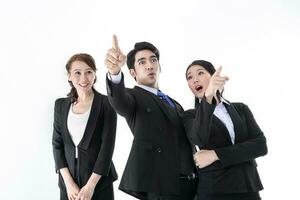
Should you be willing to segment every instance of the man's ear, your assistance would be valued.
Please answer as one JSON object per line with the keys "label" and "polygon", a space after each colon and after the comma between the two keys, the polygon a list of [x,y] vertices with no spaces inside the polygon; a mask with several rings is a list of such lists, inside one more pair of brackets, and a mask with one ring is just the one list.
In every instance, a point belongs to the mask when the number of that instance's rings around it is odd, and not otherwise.
{"label": "man's ear", "polygon": [[136,73],[134,69],[129,69],[129,72],[131,76],[135,79],[136,77]]}

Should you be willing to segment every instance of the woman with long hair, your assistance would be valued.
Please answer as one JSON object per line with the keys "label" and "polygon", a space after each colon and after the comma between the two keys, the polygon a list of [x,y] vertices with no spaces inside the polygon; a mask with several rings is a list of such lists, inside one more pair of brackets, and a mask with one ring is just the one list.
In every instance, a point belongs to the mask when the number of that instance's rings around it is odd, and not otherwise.
{"label": "woman with long hair", "polygon": [[186,131],[191,142],[195,147],[194,159],[199,173],[199,180],[197,194],[199,200],[260,200],[259,192],[263,187],[257,171],[255,158],[267,154],[266,138],[254,119],[253,115],[248,106],[242,103],[232,103],[224,99],[222,95],[225,83],[230,79],[226,76],[220,76],[221,67],[216,70],[211,63],[203,60],[196,60],[189,65],[186,71],[186,78],[189,87],[195,97],[195,109],[185,111],[182,117],[184,121]]}
{"label": "woman with long hair", "polygon": [[66,69],[68,73],[68,81],[71,87],[71,91],[66,98],[58,98],[55,103],[53,136],[52,141],[56,171],[59,175],[60,199],[75,200],[80,200],[101,199],[110,200],[114,199],[113,190],[113,182],[118,178],[112,160],[114,148],[116,129],[116,114],[109,104],[107,97],[97,92],[94,87],[96,80],[96,67],[94,59],[89,54],[74,54],[68,61],[66,65]]}

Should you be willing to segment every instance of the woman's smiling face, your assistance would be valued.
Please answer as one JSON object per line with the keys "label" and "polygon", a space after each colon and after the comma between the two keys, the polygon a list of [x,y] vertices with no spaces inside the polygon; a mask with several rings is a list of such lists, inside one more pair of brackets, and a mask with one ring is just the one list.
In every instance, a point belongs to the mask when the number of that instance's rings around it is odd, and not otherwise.
{"label": "woman's smiling face", "polygon": [[86,62],[78,61],[74,61],[71,65],[69,75],[69,82],[70,80],[75,88],[76,88],[77,92],[81,92],[85,93],[91,90],[93,85],[95,81],[95,73],[92,68],[85,63]]}

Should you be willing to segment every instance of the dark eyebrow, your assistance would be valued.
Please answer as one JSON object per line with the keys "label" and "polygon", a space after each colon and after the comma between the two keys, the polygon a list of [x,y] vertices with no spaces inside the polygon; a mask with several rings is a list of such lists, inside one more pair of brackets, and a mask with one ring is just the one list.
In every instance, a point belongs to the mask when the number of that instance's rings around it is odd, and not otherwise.
{"label": "dark eyebrow", "polygon": [[94,70],[90,67],[87,68],[82,70],[83,69],[79,69],[77,68],[72,70],[75,71],[81,71],[79,72],[84,71],[88,71],[92,70],[92,71]]}
{"label": "dark eyebrow", "polygon": [[196,72],[203,71],[205,72],[205,69],[199,68],[201,69],[197,69]]}
{"label": "dark eyebrow", "polygon": [[142,60],[145,60],[147,58],[143,57],[141,58],[140,58],[136,61],[138,62]]}
{"label": "dark eyebrow", "polygon": [[[200,68],[196,70],[196,72],[200,71],[204,71],[204,69]],[[192,72],[188,72],[187,75],[190,75],[191,73]]]}
{"label": "dark eyebrow", "polygon": [[156,55],[152,55],[152,56],[149,57],[151,58],[157,58],[157,56]]}

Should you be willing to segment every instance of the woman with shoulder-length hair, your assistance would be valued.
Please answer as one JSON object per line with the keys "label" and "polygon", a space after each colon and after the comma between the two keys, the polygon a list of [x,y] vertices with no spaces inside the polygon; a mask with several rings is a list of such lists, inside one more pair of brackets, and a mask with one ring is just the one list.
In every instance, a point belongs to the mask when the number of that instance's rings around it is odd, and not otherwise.
{"label": "woman with shoulder-length hair", "polygon": [[68,61],[66,65],[66,69],[68,73],[68,81],[71,87],[71,90],[67,98],[58,98],[55,103],[53,136],[52,141],[56,171],[59,175],[60,199],[75,200],[94,200],[99,199],[114,200],[113,189],[113,182],[118,178],[112,160],[114,148],[116,129],[116,114],[109,103],[107,97],[97,92],[93,86],[96,81],[96,66],[93,58],[87,54],[74,54]]}
{"label": "woman with shoulder-length hair", "polygon": [[260,200],[259,192],[263,187],[256,168],[255,158],[267,154],[266,138],[256,122],[248,106],[242,103],[231,103],[223,98],[221,94],[228,77],[220,75],[221,67],[216,70],[211,63],[203,60],[196,60],[189,65],[186,71],[186,78],[189,87],[195,96],[195,109],[186,111],[182,116],[185,126],[186,131],[191,142],[195,147],[194,161],[199,169],[199,180],[197,194],[199,200]]}

